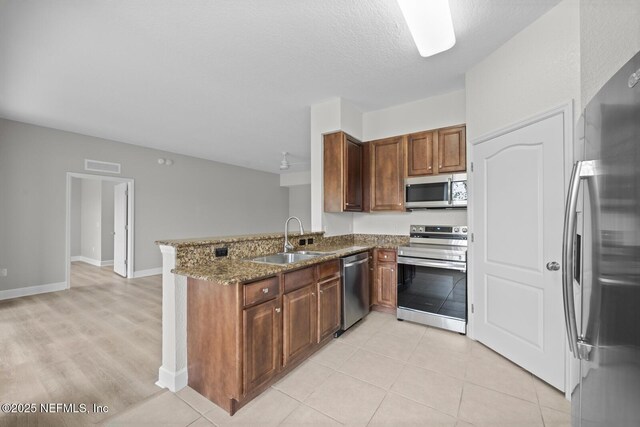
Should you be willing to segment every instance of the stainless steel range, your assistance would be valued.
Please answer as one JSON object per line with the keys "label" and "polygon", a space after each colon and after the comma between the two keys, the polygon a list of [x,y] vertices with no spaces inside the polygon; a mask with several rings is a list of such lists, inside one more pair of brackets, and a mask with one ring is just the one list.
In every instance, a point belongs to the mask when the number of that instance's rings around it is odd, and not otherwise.
{"label": "stainless steel range", "polygon": [[398,301],[397,318],[466,334],[467,312],[467,289],[466,285],[467,255],[467,235],[468,229],[467,225],[449,226],[414,225],[410,226],[410,245],[398,248]]}

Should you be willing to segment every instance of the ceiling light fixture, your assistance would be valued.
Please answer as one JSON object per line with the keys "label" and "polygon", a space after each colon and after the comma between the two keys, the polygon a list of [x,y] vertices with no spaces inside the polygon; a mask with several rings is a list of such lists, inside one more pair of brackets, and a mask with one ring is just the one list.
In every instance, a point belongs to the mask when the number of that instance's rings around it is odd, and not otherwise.
{"label": "ceiling light fixture", "polygon": [[284,151],[286,152],[282,152],[283,156],[283,158],[280,164],[280,170],[285,170],[289,169],[290,165],[287,158],[288,152]]}
{"label": "ceiling light fixture", "polygon": [[447,50],[454,46],[456,41],[449,4],[449,0],[397,0],[419,52],[422,57],[428,57]]}

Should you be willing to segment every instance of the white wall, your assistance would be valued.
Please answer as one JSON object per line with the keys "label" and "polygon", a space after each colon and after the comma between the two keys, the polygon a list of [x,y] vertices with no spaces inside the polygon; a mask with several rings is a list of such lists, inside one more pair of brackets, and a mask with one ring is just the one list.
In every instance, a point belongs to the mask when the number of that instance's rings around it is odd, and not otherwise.
{"label": "white wall", "polygon": [[[161,254],[154,242],[161,239],[263,232],[280,230],[289,210],[288,189],[280,187],[278,175],[67,132],[0,119],[0,256],[0,267],[8,268],[8,277],[0,277],[0,290],[65,282],[66,172],[87,173],[83,170],[85,158],[122,163],[122,177],[135,179],[135,271],[161,267]],[[157,165],[158,157],[171,158],[174,166]],[[261,214],[256,220],[256,210]]]}
{"label": "white wall", "polygon": [[369,141],[389,137],[465,123],[465,91],[461,90],[424,99],[413,102],[375,111],[363,113],[363,134],[364,140]]}
{"label": "white wall", "polygon": [[70,255],[73,257],[81,256],[81,180],[77,178],[72,178],[71,183],[71,200],[70,223],[71,230],[70,243]]}
{"label": "white wall", "polygon": [[608,79],[634,55],[640,50],[640,0],[583,0],[580,7],[581,53],[581,90],[582,106],[586,105]]}
{"label": "white wall", "polygon": [[81,189],[81,256],[97,262],[101,261],[101,242],[102,234],[101,229],[102,207],[102,189],[100,181],[96,180],[82,180]]}
{"label": "white wall", "polygon": [[114,240],[113,236],[114,228],[114,190],[115,182],[111,181],[101,181],[101,261],[113,261],[114,257]]}
{"label": "white wall", "polygon": [[534,115],[547,111],[572,99],[576,99],[576,105],[580,106],[580,21],[578,0],[564,0],[487,57],[466,73],[467,137],[471,142],[480,136],[500,129]]}
{"label": "white wall", "polygon": [[306,230],[311,228],[311,187],[310,183],[305,185],[298,185],[289,187],[289,216],[295,216],[299,218]]}

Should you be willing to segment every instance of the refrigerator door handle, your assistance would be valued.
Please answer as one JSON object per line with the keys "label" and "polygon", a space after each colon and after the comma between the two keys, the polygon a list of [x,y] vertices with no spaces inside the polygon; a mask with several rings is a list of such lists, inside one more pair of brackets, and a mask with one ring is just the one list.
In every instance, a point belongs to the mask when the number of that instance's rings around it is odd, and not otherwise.
{"label": "refrigerator door handle", "polygon": [[562,275],[563,297],[565,317],[565,323],[567,331],[570,351],[579,359],[585,353],[579,350],[579,338],[575,313],[575,305],[573,289],[574,253],[576,218],[576,213],[580,184],[581,180],[595,175],[597,166],[595,161],[578,161],[574,165],[570,179],[565,211],[562,254]]}

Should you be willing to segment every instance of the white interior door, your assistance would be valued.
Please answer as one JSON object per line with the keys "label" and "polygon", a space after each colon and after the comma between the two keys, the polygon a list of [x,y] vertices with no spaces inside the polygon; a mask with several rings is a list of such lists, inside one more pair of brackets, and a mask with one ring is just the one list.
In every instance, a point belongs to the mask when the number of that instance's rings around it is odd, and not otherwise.
{"label": "white interior door", "polygon": [[474,330],[477,339],[547,382],[564,391],[565,384],[564,325],[562,298],[561,270],[552,271],[547,268],[547,263],[561,260],[564,200],[564,115],[560,113],[480,143],[473,148],[474,234]]}
{"label": "white interior door", "polygon": [[127,277],[127,263],[128,255],[127,247],[128,243],[127,239],[128,231],[127,233],[128,203],[128,183],[122,183],[114,186],[114,272],[124,277]]}

